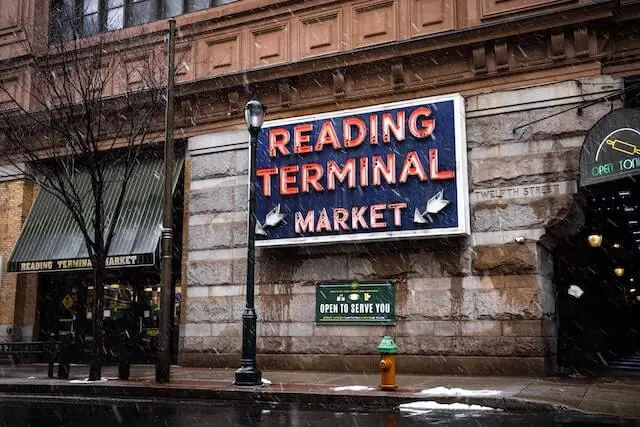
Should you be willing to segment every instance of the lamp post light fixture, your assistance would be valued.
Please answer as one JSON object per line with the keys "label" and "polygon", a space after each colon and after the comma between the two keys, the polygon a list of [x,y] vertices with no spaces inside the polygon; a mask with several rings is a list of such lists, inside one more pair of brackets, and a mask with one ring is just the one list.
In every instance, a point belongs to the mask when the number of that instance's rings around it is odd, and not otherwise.
{"label": "lamp post light fixture", "polygon": [[242,347],[241,366],[235,371],[235,386],[254,386],[262,384],[261,372],[256,365],[256,315],[254,307],[255,267],[255,235],[256,223],[255,210],[256,152],[258,135],[266,115],[266,107],[256,99],[247,102],[245,109],[245,120],[250,135],[249,156],[249,196],[248,219],[247,265],[246,288],[246,303],[244,312],[242,316]]}
{"label": "lamp post light fixture", "polygon": [[601,234],[595,233],[593,233],[589,235],[587,240],[588,240],[590,246],[596,248],[596,247],[600,247],[602,243],[603,237]]}

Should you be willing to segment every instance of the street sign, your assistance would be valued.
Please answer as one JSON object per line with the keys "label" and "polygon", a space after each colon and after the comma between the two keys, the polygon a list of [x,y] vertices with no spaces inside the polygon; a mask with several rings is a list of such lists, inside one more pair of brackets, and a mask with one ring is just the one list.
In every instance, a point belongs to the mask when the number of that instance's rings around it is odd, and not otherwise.
{"label": "street sign", "polygon": [[353,282],[321,282],[316,285],[316,323],[321,324],[364,324],[369,325],[386,324],[384,325],[395,324],[395,288],[392,282]]}

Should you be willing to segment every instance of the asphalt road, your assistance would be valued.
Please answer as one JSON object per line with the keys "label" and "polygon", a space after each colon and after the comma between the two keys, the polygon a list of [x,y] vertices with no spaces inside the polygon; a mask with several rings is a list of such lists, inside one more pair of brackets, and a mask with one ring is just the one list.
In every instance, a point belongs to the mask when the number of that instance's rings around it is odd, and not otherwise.
{"label": "asphalt road", "polygon": [[492,410],[475,410],[429,409],[409,411],[396,408],[389,410],[362,410],[350,407],[328,407],[255,403],[232,401],[218,401],[206,403],[189,401],[148,400],[128,401],[116,399],[50,396],[24,396],[6,397],[0,403],[0,426],[23,427],[118,427],[122,426],[145,427],[278,426],[295,427],[299,426],[338,427],[344,426],[377,427],[438,425],[455,426],[533,426],[614,425],[636,425],[634,421],[620,418],[556,413],[510,413]]}

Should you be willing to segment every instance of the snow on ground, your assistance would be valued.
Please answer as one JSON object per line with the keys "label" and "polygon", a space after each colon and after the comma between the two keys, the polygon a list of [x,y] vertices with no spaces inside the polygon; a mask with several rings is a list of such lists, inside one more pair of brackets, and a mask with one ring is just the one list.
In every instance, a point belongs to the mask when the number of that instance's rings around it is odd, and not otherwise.
{"label": "snow on ground", "polygon": [[71,380],[68,382],[73,383],[87,383],[106,382],[107,380],[108,379],[103,377],[98,381],[89,381],[89,378],[81,379],[77,379]]}
{"label": "snow on ground", "polygon": [[399,410],[416,413],[422,413],[426,411],[437,410],[452,410],[454,411],[459,410],[471,411],[490,410],[497,410],[499,409],[484,406],[459,403],[442,404],[434,401],[417,401],[399,405]]}
{"label": "snow on ground", "polygon": [[268,379],[264,378],[262,378],[262,384],[265,385],[271,385],[272,383],[273,382]]}
{"label": "snow on ground", "polygon": [[446,396],[469,397],[474,397],[479,396],[483,397],[490,396],[496,396],[501,394],[502,392],[498,390],[489,390],[485,389],[481,390],[470,390],[459,388],[436,387],[430,389],[422,390],[420,394],[432,396]]}
{"label": "snow on ground", "polygon": [[355,385],[351,386],[345,386],[333,387],[332,390],[339,391],[366,391],[373,390],[376,388],[366,386],[362,386]]}

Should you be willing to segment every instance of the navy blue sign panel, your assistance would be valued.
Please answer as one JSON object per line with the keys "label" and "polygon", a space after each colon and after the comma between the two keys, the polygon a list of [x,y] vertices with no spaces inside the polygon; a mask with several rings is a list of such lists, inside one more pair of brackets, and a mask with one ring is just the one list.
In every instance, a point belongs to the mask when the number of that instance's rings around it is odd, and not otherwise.
{"label": "navy blue sign panel", "polygon": [[288,119],[266,122],[259,134],[256,161],[256,246],[275,246],[386,239],[431,237],[469,234],[466,144],[464,126],[464,105],[462,97],[456,94]]}

